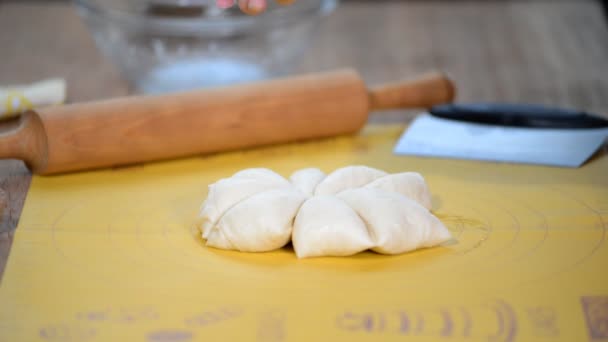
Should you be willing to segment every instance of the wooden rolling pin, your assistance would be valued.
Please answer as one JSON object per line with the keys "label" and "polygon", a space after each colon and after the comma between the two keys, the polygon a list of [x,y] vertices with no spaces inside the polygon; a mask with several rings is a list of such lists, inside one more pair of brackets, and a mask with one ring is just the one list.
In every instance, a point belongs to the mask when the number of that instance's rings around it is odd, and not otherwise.
{"label": "wooden rolling pin", "polygon": [[23,159],[30,169],[36,174],[50,174],[121,165],[257,146],[353,133],[365,126],[369,111],[398,108],[427,108],[436,104],[451,102],[454,96],[454,86],[443,74],[433,73],[410,81],[382,86],[368,90],[358,74],[350,69],[335,72],[315,74],[229,87],[153,96],[135,96],[95,102],[50,107],[26,112],[21,117],[0,124],[0,158]]}

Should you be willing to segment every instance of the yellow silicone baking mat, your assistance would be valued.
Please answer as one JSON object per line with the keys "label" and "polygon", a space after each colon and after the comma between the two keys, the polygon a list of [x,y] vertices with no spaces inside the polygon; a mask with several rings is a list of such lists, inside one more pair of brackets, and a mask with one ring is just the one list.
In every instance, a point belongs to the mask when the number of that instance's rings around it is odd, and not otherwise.
{"label": "yellow silicone baking mat", "polygon": [[[570,169],[396,156],[390,152],[403,126],[370,126],[358,136],[281,146],[111,170],[33,179],[0,289],[0,341],[362,341],[392,340],[499,341],[579,341],[608,339],[608,159],[602,152],[581,169]],[[248,167],[267,167],[287,176],[298,168],[319,167],[327,172],[351,164],[363,164],[393,172],[418,171],[425,176],[432,190],[434,211],[454,234],[454,240],[439,247],[397,256],[385,256],[367,252],[351,257],[298,260],[289,248],[270,253],[250,254],[205,248],[194,224],[209,183]]]}

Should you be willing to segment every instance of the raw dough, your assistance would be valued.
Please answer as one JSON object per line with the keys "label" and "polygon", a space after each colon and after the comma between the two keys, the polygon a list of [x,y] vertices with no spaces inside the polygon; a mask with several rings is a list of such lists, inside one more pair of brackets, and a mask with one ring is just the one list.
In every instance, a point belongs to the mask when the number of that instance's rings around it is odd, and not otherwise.
{"label": "raw dough", "polygon": [[386,172],[365,166],[352,166],[339,169],[336,170],[320,182],[317,186],[314,193],[316,195],[332,195],[348,189],[357,188],[370,183],[377,179],[388,175]]}
{"label": "raw dough", "polygon": [[417,202],[430,211],[432,205],[430,192],[423,177],[419,173],[411,172],[405,172],[407,173],[392,174],[378,179],[366,185],[365,187],[379,189],[391,192],[396,192],[405,196]]}
{"label": "raw dough", "polygon": [[316,187],[326,176],[321,170],[314,168],[309,168],[307,169],[303,169],[295,172],[290,176],[290,180],[294,186],[305,194],[309,197],[313,195]]}
{"label": "raw dough", "polygon": [[434,246],[451,238],[450,233],[436,217],[418,203],[401,194],[370,188],[361,188],[341,192],[337,197],[349,205],[365,222],[374,244],[373,251],[385,254],[400,254],[420,248]]}
{"label": "raw dough", "polygon": [[442,223],[429,210],[431,206],[431,196],[426,182],[420,174],[413,172],[393,174],[365,166],[349,166],[337,170],[327,175],[315,167],[294,172],[288,180],[273,171],[261,168],[244,170],[210,185],[208,197],[202,206],[200,215],[202,236],[210,247],[248,252],[264,252],[281,248],[291,240],[298,258],[324,256],[349,256],[368,249],[385,254],[400,254],[420,248],[436,246],[450,239],[451,235]]}
{"label": "raw dough", "polygon": [[346,256],[355,254],[375,246],[369,234],[366,225],[353,209],[349,207],[346,203],[334,196],[321,195],[312,197],[303,204],[296,217],[293,231],[292,240],[296,255],[300,258],[320,256]]}
{"label": "raw dough", "polygon": [[262,252],[274,250],[285,246],[291,238],[293,219],[306,198],[301,192],[291,188],[283,188],[260,192],[238,203],[225,212],[213,231],[218,233],[208,237],[207,244],[213,247],[232,249],[247,252]]}
{"label": "raw dough", "polygon": [[207,238],[213,228],[217,223],[223,214],[231,207],[244,199],[260,192],[272,189],[291,186],[291,184],[281,176],[270,170],[266,169],[249,169],[237,173],[229,178],[221,180],[209,186],[208,196],[201,208],[201,212],[200,217],[202,218],[201,229],[203,234],[203,238]]}

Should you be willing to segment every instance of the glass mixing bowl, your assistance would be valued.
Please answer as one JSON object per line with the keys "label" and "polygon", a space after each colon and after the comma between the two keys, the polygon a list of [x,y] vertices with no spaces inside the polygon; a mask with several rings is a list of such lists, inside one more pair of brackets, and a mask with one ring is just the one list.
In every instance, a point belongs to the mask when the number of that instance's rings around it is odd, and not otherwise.
{"label": "glass mixing bowl", "polygon": [[299,0],[289,6],[280,6],[270,0],[267,12],[257,16],[247,16],[236,7],[225,10],[217,8],[214,0],[73,0],[88,26],[100,50],[112,60],[140,93],[160,93],[245,82],[276,77],[288,74],[290,69],[304,53],[322,16],[331,12],[337,4],[337,0]]}

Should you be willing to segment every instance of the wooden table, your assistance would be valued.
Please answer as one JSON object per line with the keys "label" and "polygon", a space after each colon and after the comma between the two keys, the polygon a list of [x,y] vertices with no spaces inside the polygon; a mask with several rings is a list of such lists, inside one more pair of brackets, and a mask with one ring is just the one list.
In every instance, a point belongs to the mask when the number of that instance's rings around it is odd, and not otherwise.
{"label": "wooden table", "polygon": [[[316,40],[299,71],[307,71],[349,66],[357,68],[369,83],[381,82],[438,68],[448,71],[458,84],[460,101],[506,101],[531,102],[576,107],[608,115],[608,27],[599,3],[591,0],[469,1],[419,1],[345,1],[339,10],[323,23]],[[86,29],[67,1],[22,1],[0,1],[0,44],[2,51],[0,62],[0,83],[25,83],[58,76],[67,78],[69,102],[82,101],[129,94],[129,87],[112,65],[100,55]],[[30,181],[31,175],[20,161],[0,161],[0,273],[1,277]],[[372,117],[374,121],[408,121],[412,113],[395,112],[385,115]]]}

